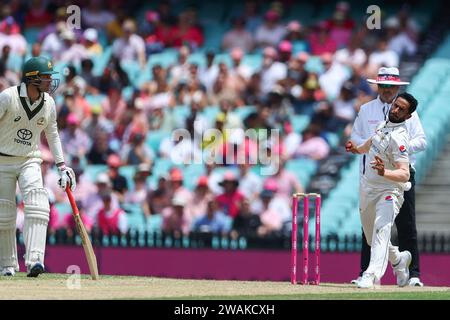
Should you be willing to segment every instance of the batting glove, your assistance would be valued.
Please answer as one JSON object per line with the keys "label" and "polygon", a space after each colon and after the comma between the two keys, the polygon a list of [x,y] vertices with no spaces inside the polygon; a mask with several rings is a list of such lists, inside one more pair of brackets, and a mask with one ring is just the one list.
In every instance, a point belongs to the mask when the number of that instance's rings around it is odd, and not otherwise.
{"label": "batting glove", "polygon": [[69,186],[72,192],[73,191],[74,191],[76,187],[76,183],[75,174],[73,170],[70,167],[62,166],[58,168],[60,176],[60,178],[58,181],[59,186],[64,190],[66,190],[66,187]]}

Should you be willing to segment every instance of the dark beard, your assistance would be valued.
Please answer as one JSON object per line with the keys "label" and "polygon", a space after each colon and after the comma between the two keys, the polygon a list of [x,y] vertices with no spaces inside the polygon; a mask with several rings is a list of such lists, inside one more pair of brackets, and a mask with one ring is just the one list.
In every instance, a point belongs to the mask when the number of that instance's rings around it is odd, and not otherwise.
{"label": "dark beard", "polygon": [[396,123],[400,123],[404,121],[405,120],[400,120],[391,118],[390,114],[388,118],[389,122]]}

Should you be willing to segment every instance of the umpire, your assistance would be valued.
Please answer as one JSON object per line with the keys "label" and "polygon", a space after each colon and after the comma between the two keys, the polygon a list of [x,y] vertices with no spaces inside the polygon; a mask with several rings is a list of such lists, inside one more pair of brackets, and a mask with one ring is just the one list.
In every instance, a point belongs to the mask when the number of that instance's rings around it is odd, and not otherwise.
{"label": "umpire", "polygon": [[[412,255],[412,261],[410,267],[410,277],[408,285],[413,286],[424,286],[420,279],[419,255],[417,241],[417,235],[415,213],[415,181],[414,177],[415,173],[414,165],[415,161],[415,153],[425,150],[427,144],[425,134],[417,112],[414,112],[411,118],[406,121],[406,125],[408,130],[410,141],[410,175],[411,189],[404,192],[404,202],[398,215],[395,221],[398,233],[399,249],[401,251],[408,250]],[[357,145],[361,145],[363,143],[374,134],[377,127],[381,122],[386,120],[392,103],[399,92],[400,86],[409,84],[409,82],[401,82],[398,68],[389,68],[383,67],[378,70],[377,79],[367,79],[369,83],[377,84],[378,90],[378,97],[361,106],[358,116],[355,120],[351,136],[351,140]],[[370,247],[367,242],[363,231],[363,238],[361,252],[361,269],[358,279],[351,282],[356,284],[360,280],[363,273],[369,265],[370,259]],[[360,176],[364,175],[369,165],[366,161],[366,156],[362,155],[360,165]],[[360,189],[362,186],[362,179],[360,179]]]}

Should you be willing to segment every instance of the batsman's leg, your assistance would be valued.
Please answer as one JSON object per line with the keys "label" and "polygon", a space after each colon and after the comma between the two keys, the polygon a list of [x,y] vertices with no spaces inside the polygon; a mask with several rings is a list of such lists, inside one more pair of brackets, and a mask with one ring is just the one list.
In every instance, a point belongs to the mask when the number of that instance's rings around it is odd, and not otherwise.
{"label": "batsman's leg", "polygon": [[15,201],[16,179],[16,172],[14,166],[10,165],[4,165],[0,163],[0,180],[1,184],[0,191],[0,271],[2,274],[13,275],[15,271],[19,271],[16,241],[16,205]]}
{"label": "batsman's leg", "polygon": [[24,196],[24,208],[25,218],[23,232],[26,252],[25,255],[25,265],[27,266],[28,276],[35,277],[44,272],[44,262],[47,228],[50,209],[47,191],[43,188],[42,181],[42,177],[40,167],[40,163],[34,163],[25,164],[19,177],[19,185]]}

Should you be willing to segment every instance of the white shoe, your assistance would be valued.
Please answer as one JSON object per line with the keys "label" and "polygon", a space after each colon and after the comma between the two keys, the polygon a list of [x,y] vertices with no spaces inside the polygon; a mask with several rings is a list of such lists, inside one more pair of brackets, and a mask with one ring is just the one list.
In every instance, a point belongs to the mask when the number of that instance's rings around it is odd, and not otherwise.
{"label": "white shoe", "polygon": [[413,277],[409,279],[408,284],[410,286],[421,287],[425,286],[423,284],[418,277]]}
{"label": "white shoe", "polygon": [[399,287],[403,287],[407,285],[408,284],[409,276],[409,266],[411,262],[412,258],[411,253],[406,250],[400,253],[400,260],[397,264],[396,266],[393,266],[394,272],[397,278],[397,284]]}
{"label": "white shoe", "polygon": [[372,274],[364,273],[359,282],[358,280],[357,286],[358,288],[367,289],[374,289],[379,287],[380,285],[380,280],[374,278],[376,277]]}
{"label": "white shoe", "polygon": [[360,276],[356,279],[351,280],[351,284],[353,284],[357,285],[360,280],[361,282],[362,277]]}
{"label": "white shoe", "polygon": [[4,276],[13,276],[15,275],[15,271],[14,267],[3,267],[1,271],[1,275]]}

